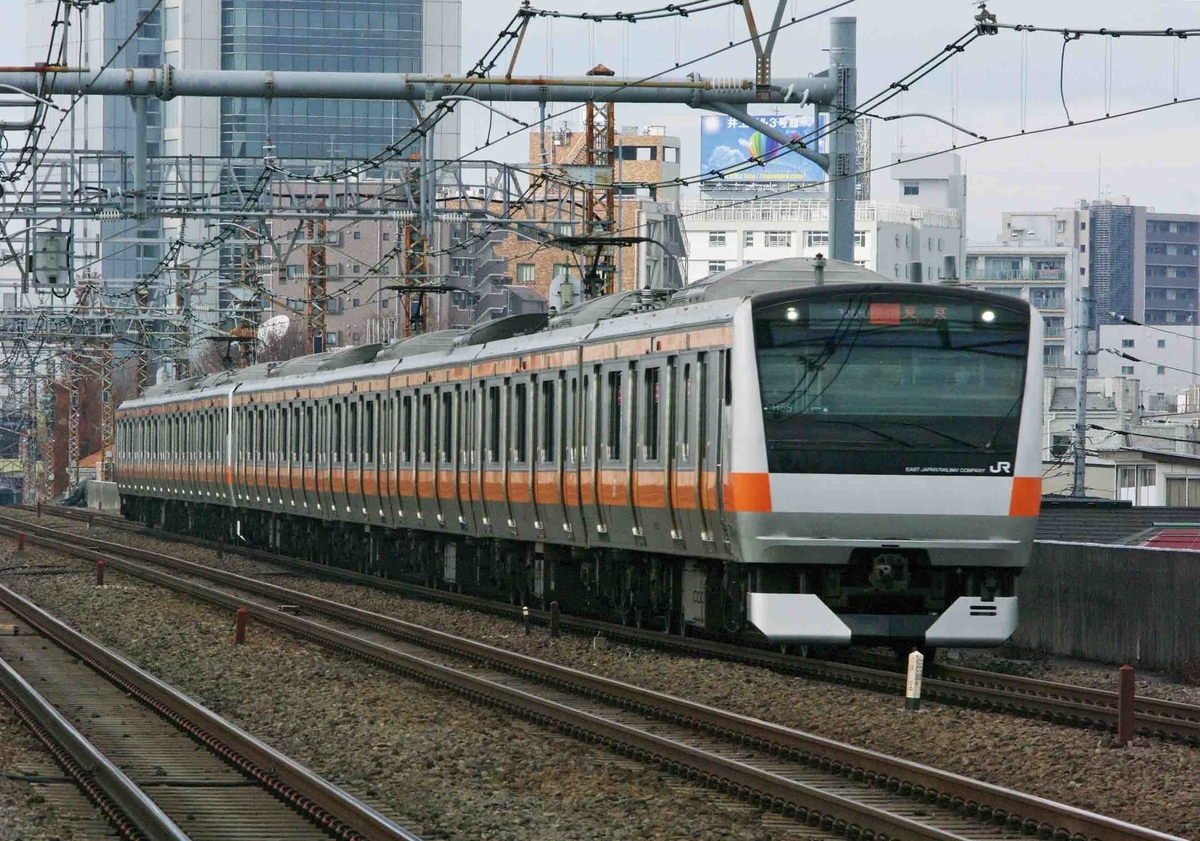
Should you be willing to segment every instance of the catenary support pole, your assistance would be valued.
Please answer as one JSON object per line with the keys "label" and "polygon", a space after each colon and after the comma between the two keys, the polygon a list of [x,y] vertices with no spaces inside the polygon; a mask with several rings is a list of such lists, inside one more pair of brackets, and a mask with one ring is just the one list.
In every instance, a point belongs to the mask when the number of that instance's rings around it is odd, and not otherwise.
{"label": "catenary support pole", "polygon": [[853,262],[855,207],[855,180],[854,175],[857,147],[857,127],[854,121],[854,111],[857,106],[856,83],[856,17],[836,17],[831,19],[829,56],[830,62],[830,76],[835,80],[836,89],[829,115],[831,121],[848,120],[832,132],[829,138],[829,234],[830,256],[833,260]]}
{"label": "catenary support pole", "polygon": [[1086,458],[1087,426],[1086,415],[1088,352],[1088,321],[1087,288],[1081,287],[1076,305],[1076,406],[1072,493],[1073,498],[1086,496]]}

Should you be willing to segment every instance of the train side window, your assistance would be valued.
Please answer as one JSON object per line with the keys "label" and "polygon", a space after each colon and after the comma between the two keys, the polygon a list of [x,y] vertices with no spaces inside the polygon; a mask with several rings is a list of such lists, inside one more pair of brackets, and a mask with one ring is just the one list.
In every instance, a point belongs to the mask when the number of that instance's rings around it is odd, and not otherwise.
{"label": "train side window", "polygon": [[333,462],[338,463],[342,462],[343,433],[343,401],[337,400],[333,406],[333,425],[331,455]]}
{"label": "train side window", "polygon": [[542,424],[540,439],[541,455],[541,461],[548,463],[556,463],[556,425],[557,421],[556,404],[556,382],[552,378],[542,382],[541,408]]}
{"label": "train side window", "polygon": [[499,386],[489,386],[487,394],[487,461],[494,464],[500,460],[501,426],[500,420],[501,390]]}
{"label": "train side window", "polygon": [[405,395],[402,400],[401,437],[402,442],[401,457],[402,463],[411,463],[413,459],[413,396]]}
{"label": "train side window", "polygon": [[288,445],[290,441],[289,433],[290,407],[286,406],[282,406],[278,411],[279,415],[279,440],[276,447],[277,457],[280,463],[288,461]]}
{"label": "train side window", "polygon": [[300,445],[301,437],[301,406],[294,406],[292,409],[292,437],[290,443],[290,448],[291,460],[295,462],[299,461],[301,454],[301,449]]}
{"label": "train side window", "polygon": [[374,394],[366,400],[364,408],[364,434],[363,457],[364,461],[372,463],[375,461],[375,438],[376,408],[378,396]]}
{"label": "train side window", "polygon": [[347,461],[357,463],[359,454],[358,442],[359,443],[360,398],[348,399],[347,442]]}
{"label": "train side window", "polygon": [[304,459],[306,463],[312,464],[314,457],[314,409],[311,405],[305,407],[305,442]]}
{"label": "train side window", "polygon": [[578,389],[578,379],[575,375],[570,378],[569,402],[565,407],[564,426],[566,439],[565,443],[568,460],[572,463],[576,463],[576,449],[578,445],[577,427],[579,414]]}
{"label": "train side window", "polygon": [[689,459],[689,449],[691,437],[691,419],[692,415],[691,404],[691,363],[685,363],[681,391],[681,415],[682,431],[680,450],[680,458],[685,460]]}
{"label": "train side window", "polygon": [[[585,463],[588,458],[588,453],[595,438],[593,417],[595,413],[591,384],[591,379],[590,375],[585,375],[583,380],[582,403],[582,422],[581,426],[582,434],[580,463]],[[597,372],[597,382],[599,376]]]}
{"label": "train side window", "polygon": [[442,462],[451,462],[454,446],[453,438],[454,428],[453,393],[447,389],[440,392],[439,438],[439,456]]}
{"label": "train side window", "polygon": [[517,383],[514,388],[513,451],[514,460],[518,463],[525,463],[528,456],[528,385],[524,383]]}
{"label": "train side window", "polygon": [[661,367],[647,367],[643,373],[643,417],[642,455],[644,460],[655,461],[659,458],[659,449],[661,406],[660,382],[661,378]]}
{"label": "train side window", "polygon": [[724,365],[724,402],[726,406],[731,406],[732,402],[732,364],[731,366],[732,357],[731,350],[722,351],[722,358]]}
{"label": "train side window", "polygon": [[607,376],[608,386],[608,402],[606,440],[606,455],[608,459],[620,459],[622,451],[622,436],[623,372],[617,371],[610,371]]}
{"label": "train side window", "polygon": [[433,396],[430,392],[421,395],[420,415],[421,431],[421,463],[429,463],[432,457],[433,443]]}

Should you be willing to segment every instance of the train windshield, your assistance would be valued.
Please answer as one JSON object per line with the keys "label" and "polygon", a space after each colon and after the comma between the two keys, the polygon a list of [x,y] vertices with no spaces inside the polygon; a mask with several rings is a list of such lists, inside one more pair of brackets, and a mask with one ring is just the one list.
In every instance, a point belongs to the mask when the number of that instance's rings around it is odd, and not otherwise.
{"label": "train windshield", "polygon": [[771,472],[820,473],[1013,475],[1028,347],[1029,313],[1018,304],[934,292],[828,291],[784,302],[759,304],[754,311],[755,339],[769,466]]}

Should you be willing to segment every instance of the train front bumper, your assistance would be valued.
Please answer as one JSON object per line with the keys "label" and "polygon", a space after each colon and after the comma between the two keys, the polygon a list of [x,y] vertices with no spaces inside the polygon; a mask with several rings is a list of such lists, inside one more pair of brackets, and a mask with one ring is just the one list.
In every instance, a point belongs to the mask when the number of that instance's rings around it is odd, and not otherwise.
{"label": "train front bumper", "polygon": [[816,594],[764,593],[752,592],[748,596],[749,619],[754,626],[773,642],[793,642],[843,645],[892,641],[919,642],[932,647],[985,647],[1000,645],[1016,631],[1018,618],[1018,597],[998,597],[988,600],[978,597],[959,597],[939,615],[836,614]]}

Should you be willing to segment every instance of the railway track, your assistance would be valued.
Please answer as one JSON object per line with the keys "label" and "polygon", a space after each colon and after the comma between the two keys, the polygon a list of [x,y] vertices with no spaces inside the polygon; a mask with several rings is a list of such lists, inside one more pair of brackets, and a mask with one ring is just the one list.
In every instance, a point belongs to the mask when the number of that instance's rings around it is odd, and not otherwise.
{"label": "railway track", "polygon": [[[625,684],[257,580],[156,553],[73,536],[68,542],[39,528],[27,530],[28,541],[89,560],[104,560],[108,566],[232,611],[243,606],[255,620],[484,702],[590,742],[595,742],[790,817],[796,824],[858,839],[1013,839],[1030,836],[1067,839],[1169,839],[1168,835],[931,768]],[[323,618],[321,622],[294,613],[295,608]],[[11,524],[3,524],[0,533],[14,534]],[[294,606],[284,612],[271,604]]]}
{"label": "railway track", "polygon": [[265,745],[58,620],[9,589],[0,586],[0,622],[15,627],[16,633],[0,635],[0,694],[46,746],[65,773],[74,780],[122,838],[158,841],[230,841],[267,838],[292,841],[323,839],[417,841],[413,835],[297,763]]}
{"label": "railway track", "polygon": [[[1038,718],[1059,724],[1117,731],[1117,696],[1114,692],[954,666],[939,665],[928,670],[921,695],[928,700]],[[905,676],[893,670],[832,661],[808,659],[771,650],[698,638],[685,638],[591,619],[563,616],[560,623],[564,629],[594,635],[600,632],[611,638],[692,655],[748,663],[812,678],[897,694],[905,693]],[[520,618],[522,607],[327,566],[251,548],[225,546],[214,541],[153,529],[115,516],[80,510],[42,507],[40,513],[232,553],[334,579],[394,591],[412,597],[434,600]],[[1200,706],[1139,696],[1135,698],[1135,722],[1139,735],[1200,745]],[[28,530],[28,522],[0,516],[0,524]],[[549,621],[548,611],[531,610],[531,619],[544,624]]]}

